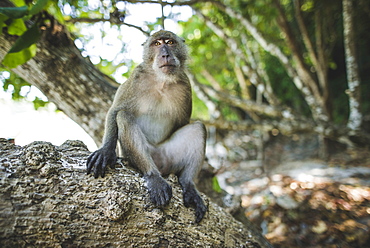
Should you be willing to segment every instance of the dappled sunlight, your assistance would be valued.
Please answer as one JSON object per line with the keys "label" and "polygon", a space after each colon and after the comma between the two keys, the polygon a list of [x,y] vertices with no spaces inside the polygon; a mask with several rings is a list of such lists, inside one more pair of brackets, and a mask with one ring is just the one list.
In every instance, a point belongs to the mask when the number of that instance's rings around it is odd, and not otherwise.
{"label": "dappled sunlight", "polygon": [[349,247],[344,244],[351,244],[351,247],[365,247],[370,244],[369,236],[370,234],[370,187],[354,185],[349,185],[336,182],[313,182],[314,177],[303,177],[304,181],[277,174],[270,177],[266,185],[266,178],[263,181],[254,179],[242,185],[251,190],[249,195],[241,195],[242,205],[245,209],[246,216],[259,226],[261,227],[265,235],[275,247],[338,247],[334,245],[343,243],[344,247]]}

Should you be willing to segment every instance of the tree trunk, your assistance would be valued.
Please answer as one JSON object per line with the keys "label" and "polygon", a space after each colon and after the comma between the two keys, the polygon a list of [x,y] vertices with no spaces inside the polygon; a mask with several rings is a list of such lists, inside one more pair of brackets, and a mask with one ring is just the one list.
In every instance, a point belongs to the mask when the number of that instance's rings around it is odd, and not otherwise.
{"label": "tree trunk", "polygon": [[[82,57],[80,52],[74,44],[64,26],[55,23],[52,28],[47,29],[43,34],[41,39],[37,44],[37,55],[24,64],[12,70],[12,71],[43,92],[46,97],[68,116],[77,123],[93,138],[97,145],[100,145],[104,130],[104,124],[105,116],[111,104],[118,84],[95,68],[93,64],[86,58]],[[0,37],[0,61],[2,60],[13,44],[17,37],[9,35],[5,31]],[[68,130],[60,130],[62,133]]]}
{"label": "tree trunk", "polygon": [[349,129],[357,131],[360,130],[362,121],[362,115],[360,107],[360,78],[358,70],[357,61],[356,51],[355,46],[355,39],[353,19],[354,13],[352,0],[343,0],[343,15],[344,35],[344,39],[347,71],[348,91],[347,91],[349,98],[349,106],[350,112],[347,125]]}
{"label": "tree trunk", "polygon": [[244,225],[237,221],[220,207],[210,201],[206,196],[202,196],[208,206],[208,212],[199,224],[194,223],[194,209],[184,207],[181,190],[175,177],[171,176],[167,179],[173,188],[173,197],[169,205],[161,209],[154,207],[150,201],[144,180],[138,172],[121,164],[118,168],[109,171],[105,178],[96,179],[85,174],[86,157],[89,153],[85,145],[78,141],[67,141],[58,148],[47,142],[36,142],[24,147],[17,146],[4,139],[0,139],[0,179],[0,247],[165,247],[272,247],[251,225]]}
{"label": "tree trunk", "polygon": [[[312,112],[314,119],[318,121],[326,121],[328,120],[327,116],[324,112],[323,105],[320,98],[313,94],[307,84],[300,76],[297,69],[292,66],[292,63],[279,47],[273,43],[268,42],[262,35],[259,31],[248,19],[244,17],[237,11],[219,2],[215,2],[214,4],[230,16],[240,21],[241,24],[251,35],[259,44],[263,49],[280,60],[280,61],[285,68],[288,74],[292,79],[296,87],[299,89],[310,108]],[[301,74],[307,75],[302,72]],[[306,78],[309,82],[311,81]]]}
{"label": "tree trunk", "polygon": [[[44,32],[41,39],[37,44],[37,55],[23,65],[13,69],[14,72],[39,89],[68,116],[82,127],[94,140],[99,147],[104,131],[104,122],[105,116],[112,102],[113,97],[118,84],[98,70],[87,58],[83,58],[71,39],[65,27],[51,20],[51,24]],[[296,113],[292,113],[289,109],[248,101],[224,92],[219,92],[209,87],[198,84],[198,89],[202,88],[203,93],[207,95],[207,99],[215,99],[233,107],[239,108],[248,113],[254,113],[267,118],[263,123],[254,123],[254,126],[262,126],[267,131],[282,125],[271,125],[272,122],[280,122],[288,120],[282,128],[290,133],[303,130],[317,133],[321,135],[350,144],[354,142],[347,136],[349,128],[337,127],[327,122],[309,122]],[[323,110],[312,95],[309,89],[299,77],[287,56],[274,44],[268,42],[250,22],[239,13],[217,1],[216,5],[232,17],[239,19],[242,24],[265,50],[278,58],[285,67],[297,87],[303,94],[316,120],[324,120],[327,116],[323,114]],[[350,120],[357,120],[362,117],[359,108],[359,87],[355,87],[357,81],[349,81],[351,104],[351,115]],[[0,36],[0,60],[7,53],[17,37],[9,35],[5,29]],[[367,133],[363,134],[357,129],[355,135],[361,139],[360,145],[368,143],[370,137]],[[221,126],[235,127],[234,123],[226,121]],[[9,6],[7,1],[0,1],[0,6]],[[239,56],[243,51],[236,49],[234,53]],[[241,69],[245,75],[247,70],[242,65]],[[266,99],[277,102],[266,94]],[[60,130],[61,133],[69,130]],[[268,89],[265,93],[272,91]],[[219,35],[224,36],[220,31]],[[245,126],[242,122],[240,126]],[[353,129],[352,125],[348,126]]]}

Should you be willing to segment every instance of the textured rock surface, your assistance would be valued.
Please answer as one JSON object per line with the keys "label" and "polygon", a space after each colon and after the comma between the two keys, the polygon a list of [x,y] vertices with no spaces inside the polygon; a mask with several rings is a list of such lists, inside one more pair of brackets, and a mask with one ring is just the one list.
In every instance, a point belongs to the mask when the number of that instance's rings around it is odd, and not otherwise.
{"label": "textured rock surface", "polygon": [[194,224],[194,211],[190,208],[184,208],[181,191],[174,175],[167,178],[173,188],[173,197],[169,205],[162,209],[154,207],[150,202],[145,184],[140,173],[128,167],[118,164],[116,170],[110,170],[106,177],[97,179],[85,174],[85,162],[89,153],[84,143],[77,141],[68,141],[58,148],[47,142],[34,142],[24,147],[17,146],[4,139],[0,140],[0,247],[144,247],[270,247],[261,236],[239,222],[217,205],[211,202],[203,195],[209,210],[200,224]]}

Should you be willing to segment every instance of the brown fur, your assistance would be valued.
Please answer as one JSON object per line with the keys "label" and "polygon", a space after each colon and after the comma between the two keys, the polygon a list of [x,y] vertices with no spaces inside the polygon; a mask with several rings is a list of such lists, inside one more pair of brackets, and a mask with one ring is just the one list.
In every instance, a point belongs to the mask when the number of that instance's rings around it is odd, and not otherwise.
{"label": "brown fur", "polygon": [[120,142],[123,154],[129,159],[131,163],[143,173],[147,183],[151,200],[156,205],[160,206],[168,204],[172,196],[172,189],[162,177],[171,173],[176,174],[183,190],[185,206],[194,206],[196,212],[196,223],[202,219],[206,211],[206,207],[194,185],[194,181],[199,172],[204,159],[206,133],[204,125],[199,122],[189,124],[192,107],[192,98],[190,82],[185,73],[185,67],[187,56],[187,50],[183,40],[171,32],[165,31],[159,31],[151,36],[144,45],[144,62],[135,69],[129,79],[118,89],[112,106],[107,114],[103,146],[89,157],[87,164],[88,172],[94,171],[95,177],[104,176],[106,167],[115,163],[116,157],[115,151],[117,140]]}

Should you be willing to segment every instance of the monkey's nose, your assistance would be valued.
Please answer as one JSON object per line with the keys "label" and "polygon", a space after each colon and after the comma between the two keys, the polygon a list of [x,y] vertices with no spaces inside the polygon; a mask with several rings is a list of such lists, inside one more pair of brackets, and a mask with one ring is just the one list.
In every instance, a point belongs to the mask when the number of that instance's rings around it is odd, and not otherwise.
{"label": "monkey's nose", "polygon": [[171,56],[168,54],[162,54],[162,60],[165,64],[170,63],[171,59]]}

